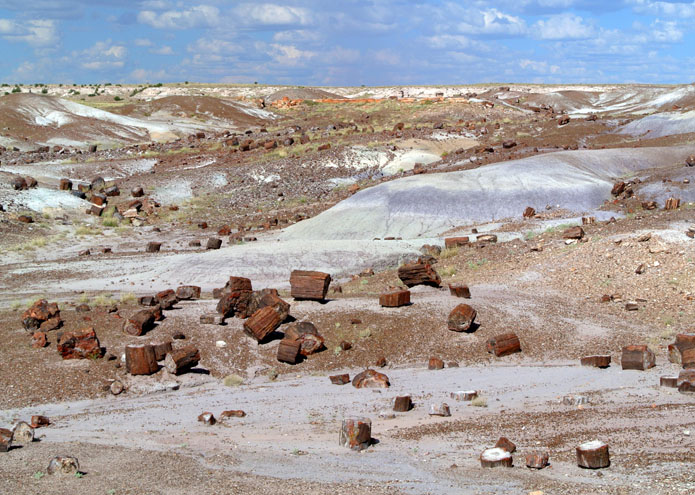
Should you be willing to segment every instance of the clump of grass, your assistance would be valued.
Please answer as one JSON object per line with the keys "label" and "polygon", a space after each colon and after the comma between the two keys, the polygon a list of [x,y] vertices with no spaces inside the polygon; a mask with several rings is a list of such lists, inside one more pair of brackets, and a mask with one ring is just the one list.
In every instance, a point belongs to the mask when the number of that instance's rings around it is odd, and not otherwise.
{"label": "clump of grass", "polygon": [[475,270],[481,267],[487,263],[487,259],[483,258],[482,260],[476,261],[469,261],[468,260],[467,265],[469,269]]}
{"label": "clump of grass", "polygon": [[240,376],[236,374],[230,374],[232,375],[228,375],[223,379],[223,383],[225,386],[232,387],[236,387],[240,386],[244,383],[244,379]]}
{"label": "clump of grass", "polygon": [[11,305],[11,310],[13,311],[17,311],[22,308],[23,304],[21,301],[13,301]]}
{"label": "clump of grass", "polygon": [[342,350],[341,346],[339,345],[335,347],[333,351],[335,356],[339,356],[341,354]]}
{"label": "clump of grass", "polygon": [[471,405],[475,407],[486,407],[488,406],[487,401],[488,400],[484,397],[478,396],[471,401]]}
{"label": "clump of grass", "polygon": [[110,306],[114,304],[115,303],[114,299],[112,299],[111,295],[98,295],[100,296],[96,296],[92,301],[92,304],[96,306]]}
{"label": "clump of grass", "polygon": [[92,235],[101,235],[102,231],[98,229],[88,226],[86,226],[82,225],[84,226],[79,226],[75,231],[75,235],[79,236]]}
{"label": "clump of grass", "polygon": [[452,266],[448,266],[440,269],[438,271],[439,274],[444,277],[449,277],[454,276],[457,272],[456,268]]}
{"label": "clump of grass", "polygon": [[371,329],[367,328],[362,330],[358,334],[360,338],[364,339],[369,338],[372,334]]}
{"label": "clump of grass", "polygon": [[104,218],[102,221],[102,225],[105,227],[117,227],[119,226],[119,222],[117,219],[113,218]]}
{"label": "clump of grass", "polygon": [[442,259],[446,259],[457,256],[459,253],[459,249],[458,247],[455,247],[451,248],[447,248],[441,251],[440,258]]}
{"label": "clump of grass", "polygon": [[272,368],[268,370],[267,375],[267,376],[270,381],[275,381],[277,378],[279,374],[277,370],[278,369]]}
{"label": "clump of grass", "polygon": [[536,237],[536,233],[532,231],[527,231],[524,235],[524,239],[527,241],[531,240]]}
{"label": "clump of grass", "polygon": [[85,304],[89,302],[89,296],[85,293],[83,292],[78,299],[78,302],[82,303],[86,303]]}
{"label": "clump of grass", "polygon": [[134,304],[137,298],[136,297],[134,293],[130,292],[128,293],[121,294],[120,298],[120,302],[123,304]]}

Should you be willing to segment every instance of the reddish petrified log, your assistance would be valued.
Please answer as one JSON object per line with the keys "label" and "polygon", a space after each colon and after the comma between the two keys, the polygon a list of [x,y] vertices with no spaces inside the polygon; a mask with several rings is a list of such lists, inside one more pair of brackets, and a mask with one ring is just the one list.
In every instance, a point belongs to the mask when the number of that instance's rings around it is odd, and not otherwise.
{"label": "reddish petrified log", "polygon": [[412,287],[418,285],[428,285],[436,287],[439,287],[441,283],[441,278],[429,263],[407,263],[398,268],[398,275],[401,281],[408,287]]}
{"label": "reddish petrified log", "polygon": [[324,346],[324,339],[319,333],[315,326],[312,323],[305,321],[290,324],[285,331],[285,337],[288,339],[294,340],[300,343],[300,354],[304,356],[308,356],[321,350]]}
{"label": "reddish petrified log", "polygon": [[582,366],[587,366],[601,368],[606,368],[610,366],[611,360],[611,355],[593,355],[591,356],[582,357],[580,361]]}
{"label": "reddish petrified log", "polygon": [[379,300],[379,304],[383,307],[397,307],[404,306],[410,304],[410,290],[403,290],[401,291],[396,291],[385,293],[380,295]]}
{"label": "reddish petrified log", "polygon": [[513,459],[510,453],[500,448],[491,448],[483,451],[480,456],[481,467],[485,468],[508,467],[512,467]]}
{"label": "reddish petrified log", "polygon": [[185,347],[175,350],[167,354],[164,360],[164,366],[168,372],[175,375],[179,375],[189,370],[200,362],[200,355],[198,350],[193,344]]}
{"label": "reddish petrified log", "polygon": [[516,445],[507,438],[505,437],[500,437],[495,445],[495,448],[500,448],[510,453],[514,453],[516,450]]}
{"label": "reddish petrified log", "polygon": [[449,284],[450,294],[456,297],[470,299],[471,297],[470,291],[468,286],[463,284]]}
{"label": "reddish petrified log", "polygon": [[350,382],[349,374],[338,374],[340,375],[335,375],[329,376],[329,378],[332,384],[339,385],[344,385]]}
{"label": "reddish petrified log", "polygon": [[73,332],[65,332],[58,334],[58,340],[57,349],[63,359],[82,359],[91,358],[93,359],[101,357],[102,353],[99,342],[94,329],[90,327]]}
{"label": "reddish petrified log", "polygon": [[621,364],[623,370],[645,370],[655,366],[655,354],[645,345],[631,345],[623,347],[622,352]]}
{"label": "reddish petrified log", "polygon": [[149,375],[158,371],[159,367],[156,358],[153,346],[149,344],[134,344],[125,346],[126,366],[127,372],[133,375]]}
{"label": "reddish petrified log", "polygon": [[459,332],[467,332],[473,330],[473,324],[477,314],[475,310],[470,306],[466,304],[460,304],[454,308],[449,315],[447,323],[449,330]]}
{"label": "reddish petrified log", "polygon": [[598,440],[593,440],[595,441],[586,442],[577,447],[576,446],[577,462],[579,467],[594,469],[604,468],[610,466],[609,451],[608,445]]}
{"label": "reddish petrified log", "polygon": [[532,452],[525,455],[526,467],[536,469],[542,469],[549,465],[549,454],[546,452]]}
{"label": "reddish petrified log", "polygon": [[186,300],[199,299],[201,294],[201,288],[197,286],[187,285],[183,286],[179,286],[176,290],[176,297],[180,300]]}
{"label": "reddish petrified log", "polygon": [[290,364],[295,364],[298,362],[300,354],[301,344],[299,341],[294,340],[285,338],[280,343],[278,347],[277,360],[283,362]]}
{"label": "reddish petrified log", "polygon": [[513,333],[509,333],[496,336],[487,340],[487,348],[488,352],[493,353],[498,357],[500,357],[519,352],[521,352],[520,341],[517,335]]}
{"label": "reddish petrified log", "polygon": [[454,248],[469,245],[470,241],[469,237],[465,236],[460,236],[462,237],[457,237],[445,238],[445,248]]}
{"label": "reddish petrified log", "polygon": [[437,370],[442,369],[444,368],[444,364],[442,360],[436,357],[430,357],[429,360],[428,365],[428,369],[431,370]]}
{"label": "reddish petrified log", "polygon": [[371,369],[367,369],[357,375],[353,378],[352,385],[357,388],[388,388],[390,385],[387,375],[377,372]]}
{"label": "reddish petrified log", "polygon": [[393,410],[397,412],[406,412],[412,409],[412,403],[411,396],[398,396],[395,398]]}
{"label": "reddish petrified log", "polygon": [[315,300],[320,301],[324,301],[331,281],[331,276],[326,273],[315,271],[294,270],[291,274],[290,278],[291,292],[291,296],[296,299]]}
{"label": "reddish petrified log", "polygon": [[265,307],[260,309],[256,312],[245,322],[243,327],[245,332],[252,337],[259,343],[266,339],[266,337],[279,327],[283,320],[283,319],[278,311],[271,307]]}
{"label": "reddish petrified log", "polygon": [[371,420],[367,418],[349,418],[342,421],[339,439],[339,445],[355,450],[362,450],[368,448],[371,442]]}
{"label": "reddish petrified log", "polygon": [[154,326],[155,316],[150,309],[145,309],[138,311],[124,321],[123,331],[128,334],[134,336],[141,336]]}
{"label": "reddish petrified log", "polygon": [[[22,314],[22,323],[25,329],[30,330],[38,330],[44,322],[51,320],[60,323],[60,312],[57,303],[49,303],[44,299],[42,299],[37,301]],[[47,331],[46,329],[42,329],[43,331]]]}

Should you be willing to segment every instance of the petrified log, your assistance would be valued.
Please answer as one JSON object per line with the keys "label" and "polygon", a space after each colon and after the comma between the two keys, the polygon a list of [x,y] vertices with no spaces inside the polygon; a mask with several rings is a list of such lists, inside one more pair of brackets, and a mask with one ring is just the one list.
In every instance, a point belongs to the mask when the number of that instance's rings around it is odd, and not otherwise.
{"label": "petrified log", "polygon": [[157,303],[156,298],[153,296],[143,296],[138,299],[139,304],[142,306],[146,306],[150,307],[151,306],[155,306]]}
{"label": "petrified log", "polygon": [[342,423],[339,438],[339,445],[349,448],[352,450],[362,450],[368,448],[371,442],[371,420],[368,418],[350,418],[342,420]]}
{"label": "petrified log", "polygon": [[291,296],[296,299],[301,299],[323,301],[327,293],[331,280],[331,276],[326,273],[315,271],[294,270],[291,274],[290,278],[291,290]]}
{"label": "petrified log", "polygon": [[216,420],[214,416],[211,412],[203,412],[197,418],[199,422],[203,422],[206,425],[210,426],[215,424]]}
{"label": "petrified log", "polygon": [[534,208],[529,206],[530,207],[526,207],[522,215],[525,218],[530,218],[534,216],[535,216],[536,212]]}
{"label": "petrified log", "polygon": [[198,350],[193,344],[185,347],[175,350],[167,354],[164,360],[164,366],[169,373],[176,375],[182,374],[198,364],[200,360],[200,355]]}
{"label": "petrified log", "polygon": [[43,348],[48,345],[47,340],[47,334],[44,332],[34,332],[32,335],[32,348]]}
{"label": "petrified log", "polygon": [[562,400],[562,404],[572,406],[577,406],[590,403],[588,396],[576,395],[567,395],[569,396],[564,396]]}
{"label": "petrified log", "polygon": [[216,311],[225,318],[233,317],[238,313],[241,315],[246,315],[247,309],[251,299],[251,292],[243,290],[243,291],[236,290],[228,293],[223,293],[216,307]]}
{"label": "petrified log", "polygon": [[169,289],[164,291],[157,293],[155,297],[159,305],[162,310],[169,310],[178,302],[178,298],[174,290]]}
{"label": "petrified log", "polygon": [[246,413],[242,410],[226,410],[221,413],[220,418],[223,419],[235,417],[245,417]]}
{"label": "petrified log", "polygon": [[514,453],[516,450],[516,445],[507,438],[505,437],[500,437],[495,445],[495,448],[500,448],[510,453]]}
{"label": "petrified log", "polygon": [[478,397],[479,392],[474,390],[468,391],[459,391],[450,393],[450,397],[458,401],[470,401]]}
{"label": "petrified log", "polygon": [[382,368],[386,366],[387,362],[385,357],[383,355],[376,360],[375,365],[376,367],[380,367]]}
{"label": "petrified log", "polygon": [[450,294],[456,297],[470,299],[471,297],[470,291],[467,285],[461,284],[449,284]]}
{"label": "petrified log", "polygon": [[159,367],[156,358],[153,346],[149,344],[134,344],[125,346],[126,366],[127,372],[133,375],[149,375],[158,371]]}
{"label": "petrified log", "polygon": [[655,366],[655,354],[645,345],[631,345],[623,347],[622,352],[621,364],[623,370],[645,370]]}
{"label": "petrified log", "polygon": [[513,461],[512,455],[508,452],[500,448],[491,448],[483,451],[480,456],[481,467],[485,468],[506,467],[512,467]]}
{"label": "petrified log", "polygon": [[577,460],[578,466],[583,468],[596,469],[608,467],[610,464],[608,445],[598,440],[586,442],[576,448]]}
{"label": "petrified log", "polygon": [[678,376],[661,376],[660,379],[660,386],[671,388],[677,388],[678,386]]}
{"label": "petrified log", "polygon": [[61,190],[67,191],[71,191],[73,186],[72,182],[68,179],[66,178],[62,178],[64,179],[60,179],[59,188]]}
{"label": "petrified log", "polygon": [[209,237],[206,244],[206,249],[211,250],[221,249],[220,248],[222,244],[222,240],[219,238],[213,237]]}
{"label": "petrified log", "polygon": [[587,366],[601,368],[606,368],[610,366],[611,360],[611,355],[593,355],[591,356],[582,357],[580,361],[582,366]]}
{"label": "petrified log", "polygon": [[549,465],[549,454],[546,452],[532,452],[525,455],[526,467],[536,469],[542,469]]}
{"label": "petrified log", "polygon": [[41,415],[35,415],[31,417],[31,425],[33,428],[37,428],[50,425],[50,420],[48,417]]}
{"label": "petrified log", "polygon": [[398,307],[410,304],[410,290],[403,290],[401,291],[394,291],[386,293],[380,295],[379,300],[379,304],[383,307]]}
{"label": "petrified log", "polygon": [[431,416],[438,416],[447,417],[451,416],[450,407],[445,403],[440,404],[430,404],[429,413],[427,413]]}
{"label": "petrified log", "polygon": [[186,300],[199,299],[201,294],[201,288],[197,286],[187,285],[183,286],[179,286],[176,290],[176,297],[180,300]]}
{"label": "petrified log", "polygon": [[210,324],[221,325],[225,323],[225,317],[219,314],[215,313],[210,313],[212,314],[207,314],[201,315],[199,320],[201,324]]}
{"label": "petrified log", "polygon": [[153,241],[148,243],[146,248],[146,252],[151,253],[155,253],[160,251],[162,243],[160,242],[155,242]]}
{"label": "petrified log", "polygon": [[563,239],[579,239],[583,238],[585,234],[583,230],[580,226],[573,226],[563,231]]}
{"label": "petrified log", "polygon": [[123,392],[125,388],[122,383],[118,380],[114,380],[111,384],[109,388],[111,394],[114,395],[118,395]]}
{"label": "petrified log", "polygon": [[266,337],[279,327],[283,320],[283,319],[278,311],[271,307],[264,307],[255,312],[243,325],[244,331],[258,342],[262,342]]}
{"label": "petrified log", "polygon": [[337,375],[329,376],[329,378],[332,384],[339,385],[344,385],[350,382],[349,374],[341,374]]}
{"label": "petrified log", "polygon": [[688,333],[686,334],[677,334],[674,344],[670,344],[668,347],[668,351],[669,361],[674,363],[681,364],[685,368],[695,368],[695,334]]}
{"label": "petrified log", "polygon": [[521,352],[520,341],[517,335],[513,333],[509,333],[496,336],[487,340],[487,351],[494,354],[497,357],[502,357],[514,353]]}
{"label": "petrified log", "polygon": [[23,446],[31,444],[34,440],[34,428],[24,421],[19,421],[14,427],[12,433],[12,443],[15,444],[23,445]]}
{"label": "petrified log", "polygon": [[398,278],[408,287],[412,287],[418,285],[428,285],[436,287],[439,287],[441,283],[441,278],[429,263],[421,263],[407,263],[398,268]]}
{"label": "petrified log", "polygon": [[285,338],[280,343],[278,348],[277,357],[278,361],[285,362],[291,364],[295,364],[298,362],[300,353],[301,345],[299,341],[294,340]]}
{"label": "petrified log", "polygon": [[680,199],[671,197],[666,200],[664,208],[666,210],[674,210],[679,208],[680,204]]}
{"label": "petrified log", "polygon": [[457,237],[445,238],[445,248],[454,248],[469,245],[470,241],[469,237],[465,236],[460,236],[462,237]]}
{"label": "petrified log", "polygon": [[46,299],[42,299],[37,301],[22,314],[22,323],[25,329],[30,330],[38,330],[45,321],[57,319],[60,322],[60,312],[57,303],[48,303]]}
{"label": "petrified log", "polygon": [[485,243],[496,243],[498,240],[498,236],[494,234],[481,234],[476,237],[476,241],[478,244]]}
{"label": "petrified log", "polygon": [[172,341],[164,341],[166,342],[151,343],[154,351],[156,361],[161,361],[165,359],[167,353],[172,352]]}
{"label": "petrified log", "polygon": [[625,182],[619,181],[614,184],[612,188],[611,193],[613,196],[619,196],[625,190],[626,186]]}
{"label": "petrified log", "polygon": [[94,329],[90,327],[73,332],[67,332],[59,333],[58,338],[57,350],[63,359],[80,359],[91,358],[93,359],[101,357],[102,353],[99,342]]}
{"label": "petrified log", "polygon": [[308,356],[321,350],[324,346],[324,339],[319,333],[315,326],[311,322],[303,321],[290,325],[285,331],[285,337],[288,339],[294,340],[300,343],[300,354],[304,356]]}
{"label": "petrified log", "polygon": [[352,383],[355,388],[388,388],[390,385],[387,375],[383,374],[371,369],[367,369],[354,377]]}
{"label": "petrified log", "polygon": [[477,314],[475,310],[470,306],[466,304],[460,304],[454,308],[449,315],[448,320],[448,329],[452,331],[461,332],[467,332],[471,330]]}
{"label": "petrified log", "polygon": [[280,298],[276,289],[264,289],[260,291],[253,291],[250,295],[247,301],[247,306],[245,310],[239,304],[236,317],[247,318],[260,309],[267,307],[271,307],[277,311],[284,322],[289,315],[290,304]]}
{"label": "petrified log", "polygon": [[444,368],[444,364],[442,360],[436,357],[430,357],[429,360],[428,365],[428,369],[431,370],[437,370],[442,369]]}
{"label": "petrified log", "polygon": [[68,456],[59,456],[52,458],[46,470],[49,475],[57,474],[62,475],[75,475],[79,470],[79,463],[77,458]]}
{"label": "petrified log", "polygon": [[141,336],[154,326],[155,316],[150,309],[145,309],[138,311],[124,321],[123,331],[128,334],[134,336]]}
{"label": "petrified log", "polygon": [[406,412],[412,409],[412,401],[410,396],[398,396],[395,398],[393,410],[397,412]]}
{"label": "petrified log", "polygon": [[8,452],[12,445],[12,431],[4,428],[0,428],[0,452]]}
{"label": "petrified log", "polygon": [[252,284],[250,279],[242,277],[231,276],[225,286],[225,289],[229,289],[231,291],[252,291]]}

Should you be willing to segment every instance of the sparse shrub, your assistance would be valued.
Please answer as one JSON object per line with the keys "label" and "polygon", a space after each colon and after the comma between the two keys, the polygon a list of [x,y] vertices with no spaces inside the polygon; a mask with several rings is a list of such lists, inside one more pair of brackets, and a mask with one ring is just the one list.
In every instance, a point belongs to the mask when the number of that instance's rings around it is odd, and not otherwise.
{"label": "sparse shrub", "polygon": [[475,407],[487,407],[487,399],[484,397],[478,396],[471,401],[471,405]]}
{"label": "sparse shrub", "polygon": [[457,272],[456,268],[452,266],[448,266],[440,269],[438,271],[439,274],[444,277],[449,277],[454,276]]}
{"label": "sparse shrub", "polygon": [[43,88],[41,91],[42,94],[46,94],[48,93],[48,89],[47,88]]}
{"label": "sparse shrub", "polygon": [[447,248],[442,251],[440,255],[441,260],[442,259],[447,259],[458,255],[459,253],[459,249],[458,247],[455,247],[451,248]]}
{"label": "sparse shrub", "polygon": [[78,299],[79,302],[81,303],[85,303],[85,304],[89,302],[89,296],[85,293],[83,292]]}
{"label": "sparse shrub", "polygon": [[119,96],[115,96],[114,99],[114,101],[122,101],[122,98]]}
{"label": "sparse shrub", "polygon": [[20,87],[19,86],[15,86],[12,90],[11,92],[14,93],[20,93],[21,91]]}
{"label": "sparse shrub", "polygon": [[369,338],[372,335],[371,330],[372,329],[366,328],[359,332],[359,337],[363,339]]}
{"label": "sparse shrub", "polygon": [[232,374],[227,376],[223,379],[223,383],[225,386],[232,387],[236,387],[242,385],[244,381],[244,379],[240,376],[236,374]]}
{"label": "sparse shrub", "polygon": [[272,368],[268,370],[267,375],[267,376],[270,381],[275,381],[277,378],[279,374],[277,370],[278,369]]}
{"label": "sparse shrub", "polygon": [[111,295],[100,295],[96,297],[92,300],[92,304],[96,306],[110,306],[114,304],[116,302],[112,299]]}
{"label": "sparse shrub", "polygon": [[119,224],[118,220],[114,218],[106,218],[102,220],[102,225],[106,227],[117,227]]}
{"label": "sparse shrub", "polygon": [[120,302],[123,304],[133,304],[135,303],[137,298],[136,297],[134,293],[131,292],[127,293],[121,294],[120,298]]}

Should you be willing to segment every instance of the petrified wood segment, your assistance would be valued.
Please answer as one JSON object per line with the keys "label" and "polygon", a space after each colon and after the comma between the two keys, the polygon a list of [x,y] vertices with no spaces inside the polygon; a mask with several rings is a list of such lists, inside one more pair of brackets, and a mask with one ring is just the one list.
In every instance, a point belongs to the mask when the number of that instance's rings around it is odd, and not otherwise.
{"label": "petrified wood segment", "polygon": [[182,374],[198,364],[200,360],[200,355],[198,350],[193,344],[185,347],[175,350],[167,354],[164,360],[164,366],[169,373],[176,375]]}
{"label": "petrified wood segment", "polygon": [[514,453],[516,450],[516,445],[507,438],[505,437],[500,437],[495,445],[495,448],[500,448],[510,453]]}
{"label": "petrified wood segment", "polygon": [[445,248],[454,248],[469,245],[470,241],[469,237],[465,236],[458,237],[445,238]]}
{"label": "petrified wood segment", "polygon": [[493,354],[498,357],[502,357],[514,353],[521,352],[520,341],[517,335],[513,333],[509,333],[496,336],[487,340],[487,348],[488,352]]}
{"label": "petrified wood segment", "polygon": [[398,268],[398,276],[403,283],[408,287],[412,287],[418,285],[428,285],[436,287],[439,287],[441,283],[441,278],[429,263],[420,262],[416,263],[407,263]]}
{"label": "petrified wood segment", "polygon": [[355,388],[388,388],[390,385],[387,375],[383,374],[371,369],[367,369],[354,377],[352,383]]}
{"label": "petrified wood segment", "polygon": [[341,374],[337,375],[329,376],[329,378],[332,384],[339,385],[344,385],[350,382],[349,374]]}
{"label": "petrified wood segment", "polygon": [[549,465],[549,454],[546,452],[532,452],[525,455],[526,465],[529,468],[538,469],[542,469]]}
{"label": "petrified wood segment", "polygon": [[264,307],[256,312],[245,322],[243,327],[245,332],[252,337],[259,343],[266,339],[266,337],[279,327],[283,320],[280,314],[273,307]]}
{"label": "petrified wood segment", "polygon": [[125,320],[123,329],[125,333],[134,336],[141,336],[154,326],[155,316],[151,309],[144,309],[139,311],[138,311]]}
{"label": "petrified wood segment", "polygon": [[395,398],[393,410],[397,412],[405,412],[409,411],[412,407],[412,401],[410,396],[398,396]]}
{"label": "petrified wood segment", "polygon": [[362,450],[368,448],[371,442],[371,420],[367,418],[349,418],[342,421],[339,439],[339,445],[355,450]]}
{"label": "petrified wood segment", "polygon": [[443,403],[439,404],[431,404],[428,415],[435,416],[450,417],[451,415],[450,409],[447,403]]}
{"label": "petrified wood segment", "polygon": [[591,356],[582,357],[580,361],[582,366],[587,366],[601,368],[606,368],[610,366],[611,360],[611,355],[593,355]]}
{"label": "petrified wood segment", "polygon": [[695,334],[688,333],[686,334],[680,334],[676,335],[675,343],[668,345],[668,357],[670,362],[681,364],[685,368],[695,368]]}
{"label": "petrified wood segment", "polygon": [[175,293],[173,289],[170,289],[157,293],[155,297],[159,305],[162,310],[169,310],[178,302],[178,298]]}
{"label": "petrified wood segment", "polygon": [[610,466],[609,451],[608,445],[598,440],[593,440],[595,441],[586,442],[577,447],[576,446],[577,462],[579,467],[594,469],[604,468]]}
{"label": "petrified wood segment", "polygon": [[458,401],[470,401],[478,397],[479,392],[474,390],[470,390],[468,391],[458,391],[450,393],[450,397]]}
{"label": "petrified wood segment", "polygon": [[645,370],[655,366],[655,354],[645,345],[631,345],[623,347],[622,352],[621,364],[623,370]]}
{"label": "petrified wood segment", "polygon": [[167,353],[172,352],[172,341],[166,341],[164,342],[159,342],[151,344],[153,348],[155,356],[156,361],[161,361],[165,359]]}
{"label": "petrified wood segment", "polygon": [[671,388],[677,388],[678,386],[678,376],[661,376],[660,379],[660,386]]}
{"label": "petrified wood segment", "polygon": [[176,295],[179,300],[186,300],[199,299],[201,295],[201,288],[198,286],[187,285],[183,286],[179,286],[176,290]]}
{"label": "petrified wood segment", "polygon": [[99,341],[93,328],[92,327],[72,332],[66,332],[58,334],[58,340],[57,349],[63,359],[84,359],[89,358],[93,359],[101,357],[102,352],[100,346]]}
{"label": "petrified wood segment", "polygon": [[285,337],[289,339],[294,340],[300,343],[300,354],[304,356],[308,356],[321,350],[324,345],[324,339],[319,333],[315,326],[311,322],[303,321],[289,325],[285,331]]}
{"label": "petrified wood segment", "polygon": [[134,344],[132,345],[127,345],[125,349],[126,363],[126,368],[127,372],[133,375],[149,375],[158,371],[159,367],[156,358],[153,346],[149,344]]}
{"label": "petrified wood segment", "polygon": [[471,297],[470,291],[468,286],[463,284],[449,284],[450,294],[456,297],[470,299]]}
{"label": "petrified wood segment", "polygon": [[512,467],[513,461],[512,457],[510,453],[500,448],[490,448],[492,449],[487,449],[481,453],[480,460],[482,468],[508,467]]}
{"label": "petrified wood segment", "polygon": [[442,360],[436,357],[430,357],[429,360],[428,365],[428,369],[431,370],[439,370],[444,368],[444,364]]}
{"label": "petrified wood segment", "polygon": [[379,300],[379,304],[383,307],[398,307],[410,304],[410,291],[406,290],[396,291],[385,293],[380,295]]}
{"label": "petrified wood segment", "polygon": [[298,362],[300,354],[301,342],[286,338],[280,342],[278,349],[277,356],[278,361],[285,362],[291,364],[295,364]]}
{"label": "petrified wood segment", "polygon": [[68,456],[57,456],[50,461],[46,471],[49,475],[59,474],[60,475],[70,475],[74,476],[79,470],[79,463],[77,458]]}
{"label": "petrified wood segment", "polygon": [[8,452],[12,445],[12,431],[4,428],[0,428],[0,452]]}
{"label": "petrified wood segment", "polygon": [[459,332],[467,332],[473,330],[473,324],[477,314],[475,310],[470,306],[466,304],[460,304],[454,308],[449,315],[447,323],[449,330]]}
{"label": "petrified wood segment", "polygon": [[48,303],[46,299],[42,299],[37,301],[22,314],[22,323],[25,329],[30,330],[38,330],[46,322],[51,320],[56,322],[50,326],[54,328],[42,328],[43,331],[48,331],[52,329],[57,328],[60,321],[60,312],[57,303]]}
{"label": "petrified wood segment", "polygon": [[291,292],[291,296],[296,299],[300,299],[324,301],[331,281],[331,276],[326,273],[315,271],[294,270],[291,274],[290,278]]}

